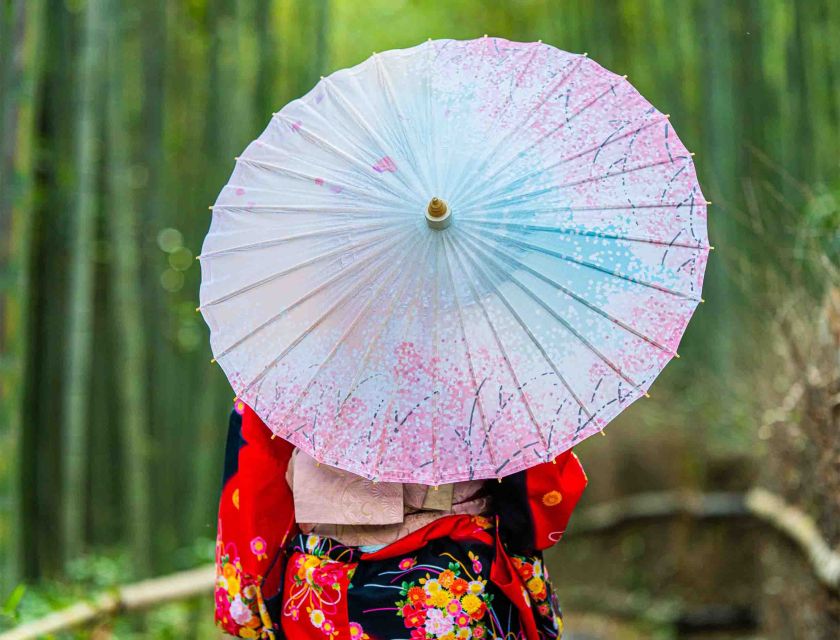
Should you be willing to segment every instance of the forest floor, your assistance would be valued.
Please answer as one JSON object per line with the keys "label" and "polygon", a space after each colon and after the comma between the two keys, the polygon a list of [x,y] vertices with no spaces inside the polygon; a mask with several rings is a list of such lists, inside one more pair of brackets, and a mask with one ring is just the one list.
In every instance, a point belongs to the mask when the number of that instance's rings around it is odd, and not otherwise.
{"label": "forest floor", "polygon": [[[563,640],[657,640],[670,637],[659,632],[646,631],[631,622],[619,620],[602,615],[582,613],[564,613],[564,629]],[[678,636],[687,640],[764,640],[761,636],[724,633],[710,633],[708,634],[693,634],[689,636]]]}

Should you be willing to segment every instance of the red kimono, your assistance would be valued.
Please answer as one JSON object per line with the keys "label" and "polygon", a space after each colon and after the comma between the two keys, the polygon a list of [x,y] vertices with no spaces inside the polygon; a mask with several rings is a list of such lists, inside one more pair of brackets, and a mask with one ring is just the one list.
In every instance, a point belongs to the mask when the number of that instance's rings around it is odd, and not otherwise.
{"label": "red kimono", "polygon": [[563,624],[540,553],[559,540],[588,481],[577,458],[570,450],[552,461],[487,484],[493,500],[494,517],[448,515],[373,553],[320,536],[301,534],[295,521],[292,493],[284,478],[293,446],[281,438],[271,438],[271,432],[254,412],[243,406],[243,414],[231,413],[216,545],[217,580],[215,594],[217,624],[226,632],[242,638],[357,640],[504,638],[543,640],[559,638]]}

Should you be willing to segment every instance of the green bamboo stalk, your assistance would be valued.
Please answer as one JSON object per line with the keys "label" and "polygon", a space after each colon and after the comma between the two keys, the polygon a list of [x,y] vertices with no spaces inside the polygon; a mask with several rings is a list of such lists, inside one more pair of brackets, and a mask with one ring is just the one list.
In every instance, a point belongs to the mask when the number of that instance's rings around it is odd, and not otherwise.
{"label": "green bamboo stalk", "polygon": [[84,13],[83,46],[79,70],[79,103],[76,115],[77,127],[76,150],[77,176],[74,225],[71,248],[70,266],[67,369],[67,380],[65,385],[62,427],[63,447],[63,484],[62,525],[64,558],[66,562],[79,556],[84,547],[85,495],[87,476],[85,459],[93,338],[91,313],[93,298],[93,256],[95,236],[95,220],[97,208],[97,178],[99,166],[97,155],[97,130],[100,119],[100,82],[103,58],[104,31],[102,23],[102,0],[88,0]]}
{"label": "green bamboo stalk", "polygon": [[43,14],[42,1],[17,0],[5,8],[7,12],[3,17],[2,134],[0,141],[0,414],[3,418],[0,428],[0,449],[4,454],[0,459],[0,556],[4,559],[0,574],[0,600],[15,585],[22,575],[21,478],[20,466],[23,420],[23,403],[27,355],[28,271],[34,184],[35,117],[38,106],[37,81],[40,72]]}
{"label": "green bamboo stalk", "polygon": [[[711,122],[705,147],[715,151],[706,160],[706,174],[708,178],[704,185],[704,193],[713,200],[732,202],[734,193],[732,176],[737,175],[737,148],[732,132],[736,130],[736,102],[734,95],[732,63],[732,41],[728,17],[732,7],[719,0],[714,0],[703,4],[703,25],[708,42],[706,84],[708,88],[707,109]],[[715,331],[716,338],[710,350],[711,363],[721,375],[721,380],[729,380],[734,373],[733,350],[734,343],[732,315],[733,311],[730,274],[726,272],[724,264],[713,256],[709,263],[707,279],[713,289],[713,295],[707,296],[710,301],[705,313],[712,313],[717,320]],[[732,218],[721,213],[722,209],[713,209],[710,218],[710,233],[713,244],[737,246]]]}
{"label": "green bamboo stalk", "polygon": [[137,212],[132,192],[130,171],[129,108],[123,78],[137,69],[123,47],[125,36],[124,20],[118,0],[109,0],[107,91],[106,107],[107,175],[108,229],[113,249],[111,287],[119,349],[115,359],[116,376],[114,382],[120,402],[119,418],[122,426],[122,439],[125,501],[123,506],[133,569],[139,575],[147,574],[150,564],[150,508],[148,459],[149,453],[145,366],[146,338],[142,314],[139,249],[136,224]]}
{"label": "green bamboo stalk", "polygon": [[310,73],[314,83],[319,76],[327,73],[329,60],[328,42],[329,30],[329,26],[330,4],[329,0],[313,0],[312,3],[315,38],[315,55],[312,57],[313,67]]}
{"label": "green bamboo stalk", "polygon": [[[138,207],[141,215],[138,232],[146,241],[141,247],[141,267],[143,303],[142,311],[149,343],[155,345],[144,355],[146,376],[155,382],[148,397],[149,434],[153,441],[158,441],[163,431],[171,426],[166,420],[171,407],[163,390],[167,382],[164,377],[171,368],[164,335],[168,316],[165,294],[160,285],[161,253],[154,241],[161,229],[165,227],[172,208],[165,178],[170,171],[164,148],[165,142],[165,110],[173,111],[166,92],[169,24],[175,23],[171,29],[172,33],[179,33],[177,20],[183,7],[169,2],[169,8],[163,0],[147,0],[142,3],[141,31],[139,38],[142,49],[142,121],[140,125],[140,163],[147,177],[143,186],[138,191]],[[167,492],[159,490],[162,476],[161,467],[168,466],[161,456],[150,455],[153,468],[149,481],[151,494],[157,505]],[[168,519],[175,514],[165,512],[163,517],[152,522],[150,535],[154,548],[164,551],[163,532],[169,529]],[[164,568],[152,561],[154,571]],[[196,61],[196,68],[203,70],[204,65]],[[171,92],[177,96],[181,90]]]}
{"label": "green bamboo stalk", "polygon": [[257,52],[258,50],[255,105],[257,117],[261,117],[279,109],[281,105],[277,104],[277,79],[279,75],[279,53],[273,30],[274,18],[272,10],[273,2],[257,2],[256,12]]}

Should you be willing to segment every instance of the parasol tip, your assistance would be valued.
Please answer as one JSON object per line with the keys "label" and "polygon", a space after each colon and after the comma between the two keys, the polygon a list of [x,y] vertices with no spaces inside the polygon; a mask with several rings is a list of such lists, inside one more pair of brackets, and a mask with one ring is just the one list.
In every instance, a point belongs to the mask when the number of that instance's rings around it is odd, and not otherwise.
{"label": "parasol tip", "polygon": [[446,203],[442,200],[436,197],[433,197],[430,202],[428,206],[428,211],[429,215],[435,218],[441,218],[447,213],[448,209]]}
{"label": "parasol tip", "polygon": [[429,227],[440,230],[448,227],[451,222],[451,213],[445,201],[437,197],[433,197],[429,203],[426,212],[426,220]]}

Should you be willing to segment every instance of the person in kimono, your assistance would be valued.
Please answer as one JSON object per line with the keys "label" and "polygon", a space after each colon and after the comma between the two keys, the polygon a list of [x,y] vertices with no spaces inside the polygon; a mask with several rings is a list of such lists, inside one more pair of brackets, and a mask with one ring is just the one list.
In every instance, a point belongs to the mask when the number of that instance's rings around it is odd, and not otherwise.
{"label": "person in kimono", "polygon": [[562,618],[541,553],[559,540],[588,481],[577,458],[570,450],[548,462],[497,480],[469,481],[435,487],[394,483],[377,483],[319,463],[281,438],[277,438],[249,407],[238,401],[230,419],[216,549],[215,617],[219,627],[233,636],[245,638],[308,640],[394,640],[459,639],[554,640],[562,635]]}

